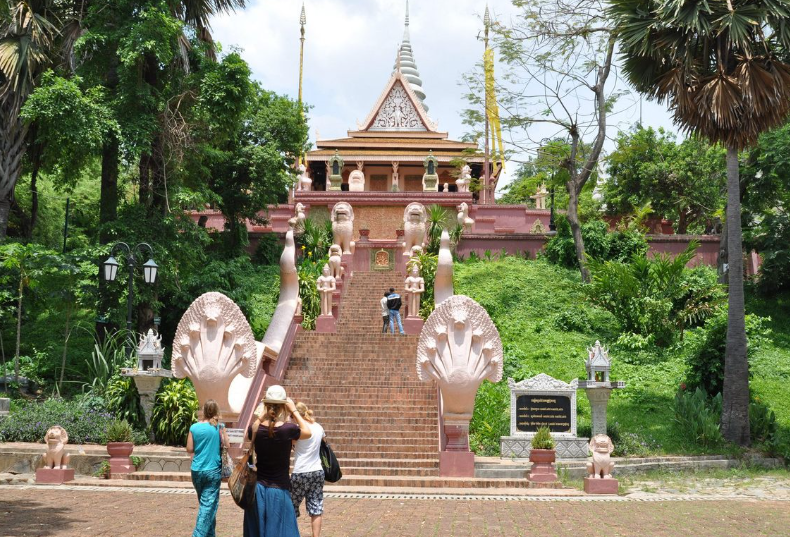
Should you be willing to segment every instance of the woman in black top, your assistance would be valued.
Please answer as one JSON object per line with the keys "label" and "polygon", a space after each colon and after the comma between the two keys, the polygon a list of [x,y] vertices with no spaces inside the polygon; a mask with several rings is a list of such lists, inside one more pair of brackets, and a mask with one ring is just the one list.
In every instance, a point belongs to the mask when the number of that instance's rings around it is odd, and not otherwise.
{"label": "woman in black top", "polygon": [[[244,511],[244,537],[299,537],[297,524],[290,493],[289,463],[293,440],[310,438],[311,434],[310,427],[297,410],[292,400],[286,396],[285,388],[276,385],[269,387],[263,400],[264,411],[247,431],[248,438],[254,438],[257,470],[257,482],[255,503]],[[286,421],[288,413],[296,423]]]}

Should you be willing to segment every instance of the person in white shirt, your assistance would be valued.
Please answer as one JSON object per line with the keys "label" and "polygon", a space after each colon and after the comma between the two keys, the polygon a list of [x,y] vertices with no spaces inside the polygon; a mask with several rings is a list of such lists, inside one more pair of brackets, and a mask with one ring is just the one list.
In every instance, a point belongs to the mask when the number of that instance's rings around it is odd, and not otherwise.
{"label": "person in white shirt", "polygon": [[387,329],[389,324],[389,310],[387,304],[389,293],[385,291],[383,297],[380,302],[381,307],[381,311],[383,322],[382,329],[382,333],[387,333]]}
{"label": "person in white shirt", "polygon": [[315,421],[312,411],[304,403],[300,402],[295,407],[307,422],[312,433],[309,439],[299,440],[294,443],[294,458],[293,471],[291,477],[291,494],[296,516],[300,516],[299,510],[301,502],[305,499],[307,513],[311,516],[311,523],[312,537],[320,537],[323,509],[323,498],[324,472],[320,459],[320,450],[321,442],[325,435],[323,427]]}

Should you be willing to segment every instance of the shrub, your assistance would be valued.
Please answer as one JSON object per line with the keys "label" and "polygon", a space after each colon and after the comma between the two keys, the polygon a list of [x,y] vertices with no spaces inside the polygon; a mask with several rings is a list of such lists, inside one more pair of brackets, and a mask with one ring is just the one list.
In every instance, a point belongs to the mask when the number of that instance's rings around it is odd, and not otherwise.
{"label": "shrub", "polygon": [[132,442],[133,436],[132,426],[125,420],[120,420],[116,419],[108,424],[105,437],[106,437],[106,442]]}
{"label": "shrub", "polygon": [[774,438],[777,431],[777,426],[775,413],[757,396],[749,405],[750,435],[753,442],[764,443],[770,443]]}
{"label": "shrub", "polygon": [[168,445],[181,446],[185,445],[190,426],[197,420],[198,400],[191,382],[187,379],[165,381],[157,393],[152,415],[152,429],[158,442]]}
{"label": "shrub", "polygon": [[141,429],[145,429],[145,422],[144,413],[141,405],[137,388],[131,377],[124,377],[116,376],[109,383],[105,392],[106,405],[107,409],[120,419],[125,420],[135,428]]}
{"label": "shrub", "polygon": [[681,433],[698,444],[705,447],[715,447],[723,443],[723,438],[720,431],[721,403],[722,399],[720,393],[710,399],[702,389],[698,388],[694,391],[680,390],[675,396],[675,420]]}
{"label": "shrub", "polygon": [[9,442],[43,442],[46,431],[54,425],[60,425],[68,432],[70,444],[84,444],[89,443],[104,444],[107,427],[114,418],[106,409],[84,407],[79,401],[67,401],[60,399],[50,399],[41,402],[33,401],[26,403],[7,418],[0,422],[0,441]]}
{"label": "shrub", "polygon": [[537,431],[531,441],[531,449],[544,449],[549,450],[554,449],[554,441],[547,426],[541,426]]}
{"label": "shrub", "polygon": [[253,261],[259,264],[266,265],[278,265],[280,257],[283,251],[283,247],[275,233],[263,233],[260,237],[253,256]]}
{"label": "shrub", "polygon": [[[723,311],[718,314],[706,320],[703,326],[697,331],[695,343],[690,346],[691,350],[686,359],[688,370],[686,383],[690,389],[700,388],[709,395],[723,392],[724,370],[724,360],[726,345],[727,321],[727,312]],[[762,342],[770,333],[767,324],[771,318],[762,317],[752,314],[746,314],[745,320],[748,345],[747,350],[749,358],[755,356]]]}
{"label": "shrub", "polygon": [[[628,229],[609,232],[607,223],[601,220],[592,220],[582,224],[581,230],[587,256],[602,260],[610,260],[623,261],[635,254],[646,254],[648,246],[645,236],[637,230]],[[578,268],[575,247],[569,223],[564,215],[558,215],[555,220],[557,228],[557,233],[546,245],[544,250],[546,258],[553,263],[570,268]]]}

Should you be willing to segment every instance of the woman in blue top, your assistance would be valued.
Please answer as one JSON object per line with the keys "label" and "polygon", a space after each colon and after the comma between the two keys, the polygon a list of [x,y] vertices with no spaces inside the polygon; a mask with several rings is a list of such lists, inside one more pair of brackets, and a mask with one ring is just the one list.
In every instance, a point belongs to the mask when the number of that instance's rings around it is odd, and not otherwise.
{"label": "woman in blue top", "polygon": [[210,399],[205,402],[203,410],[203,419],[190,427],[186,450],[192,456],[191,471],[192,481],[199,498],[199,508],[193,537],[215,537],[216,517],[219,501],[219,495],[221,483],[221,467],[220,444],[228,448],[228,441],[224,426],[219,425],[219,408],[216,401]]}

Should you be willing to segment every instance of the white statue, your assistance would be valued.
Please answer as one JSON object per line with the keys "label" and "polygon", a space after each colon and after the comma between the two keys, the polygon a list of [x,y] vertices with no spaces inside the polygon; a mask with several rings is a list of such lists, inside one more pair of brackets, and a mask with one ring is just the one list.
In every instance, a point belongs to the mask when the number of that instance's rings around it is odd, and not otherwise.
{"label": "white statue", "polygon": [[424,280],[420,275],[419,269],[416,264],[412,264],[410,274],[405,280],[405,293],[407,298],[408,316],[413,317],[419,316],[421,297],[425,290],[425,284]]}
{"label": "white statue", "polygon": [[408,205],[404,212],[404,255],[410,255],[414,246],[423,246],[425,242],[426,232],[427,212],[424,206],[416,201]]}
{"label": "white statue", "polygon": [[353,208],[346,202],[340,202],[335,204],[332,210],[332,219],[333,243],[339,245],[342,249],[342,254],[348,254],[353,253],[355,244],[352,240],[354,215]]}
{"label": "white statue", "polygon": [[325,263],[321,277],[320,275],[317,280],[317,290],[319,291],[321,299],[321,315],[326,316],[332,316],[332,298],[333,294],[336,289],[336,280],[330,273],[329,265]]}
{"label": "white statue", "polygon": [[392,165],[393,172],[392,177],[392,187],[397,190],[399,189],[399,175],[398,170],[399,166],[399,162],[393,162]]}
{"label": "white statue", "polygon": [[535,200],[535,205],[536,209],[546,209],[545,203],[545,199],[549,194],[544,185],[542,183],[535,195],[530,196],[531,199]]}
{"label": "white statue", "polygon": [[589,476],[593,478],[612,478],[612,474],[615,462],[611,460],[611,454],[614,449],[613,444],[608,436],[603,434],[597,434],[589,441],[589,449],[592,454],[592,462],[587,463],[587,471]]}
{"label": "white statue", "polygon": [[44,468],[51,469],[66,469],[69,461],[70,456],[65,451],[65,446],[68,441],[68,435],[65,429],[58,424],[49,428],[45,435],[45,441],[48,446],[43,458]]}
{"label": "white statue", "polygon": [[330,270],[331,275],[336,279],[342,278],[344,270],[341,264],[342,260],[342,250],[339,245],[333,244],[329,250],[329,256],[328,263]]}
{"label": "white statue", "polygon": [[464,231],[471,231],[474,224],[474,220],[469,217],[469,207],[466,202],[462,202],[458,207],[459,211],[457,215],[457,222],[459,226],[463,226]]}
{"label": "white statue", "polygon": [[304,229],[304,222],[306,218],[304,205],[301,203],[297,203],[295,207],[295,216],[288,220],[290,229],[299,231]]}
{"label": "white statue", "polygon": [[302,191],[311,191],[312,181],[308,174],[307,169],[304,164],[300,164],[298,168],[299,170],[298,189]]}
{"label": "white statue", "polygon": [[[241,411],[239,407],[231,408],[229,397],[231,385],[236,377],[240,375],[248,379],[254,376],[258,361],[258,351],[255,338],[245,317],[235,302],[219,292],[210,292],[202,295],[193,302],[181,318],[174,338],[172,356],[173,373],[176,378],[189,377],[194,387],[201,406],[207,399],[214,399],[218,404],[225,419]],[[295,311],[291,310],[290,321]],[[243,401],[236,401],[237,405]]]}
{"label": "white statue", "polygon": [[449,192],[449,183],[444,183],[443,186],[443,192]]}
{"label": "white statue", "polygon": [[475,398],[479,385],[487,379],[495,383],[502,379],[503,363],[503,348],[497,329],[483,307],[467,296],[454,295],[437,306],[427,320],[420,334],[417,351],[417,374],[420,381],[436,380],[441,391],[443,414],[447,420],[468,424],[473,412]]}
{"label": "white statue", "polygon": [[350,173],[348,181],[349,187],[349,191],[354,192],[361,192],[365,190],[365,176],[363,171],[359,170],[354,170]]}
{"label": "white statue", "polygon": [[469,165],[466,164],[462,167],[459,178],[456,181],[458,192],[469,192],[469,186],[471,179],[471,169]]}

